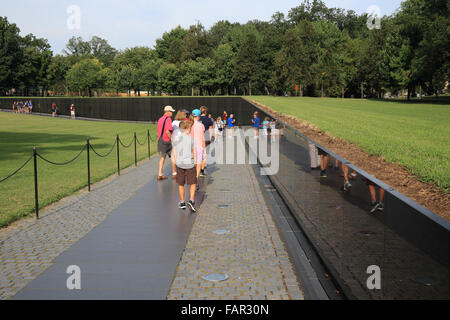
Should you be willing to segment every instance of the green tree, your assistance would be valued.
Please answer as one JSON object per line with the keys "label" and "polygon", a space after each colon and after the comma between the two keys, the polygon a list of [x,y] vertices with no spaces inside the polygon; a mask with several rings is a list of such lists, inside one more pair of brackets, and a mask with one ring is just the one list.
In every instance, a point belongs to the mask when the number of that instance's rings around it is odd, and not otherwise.
{"label": "green tree", "polygon": [[163,63],[158,71],[158,87],[161,92],[165,92],[169,94],[176,93],[178,89],[179,84],[179,71],[175,64]]}
{"label": "green tree", "polygon": [[281,82],[284,87],[291,88],[298,83],[301,97],[306,87],[313,84],[316,78],[316,66],[318,62],[319,53],[318,38],[317,32],[312,23],[306,20],[298,24],[295,28],[288,30],[284,39],[284,44],[282,48],[278,53],[275,59],[275,65],[277,70],[271,83]]}
{"label": "green tree", "polygon": [[190,26],[188,32],[184,38],[182,42],[182,46],[183,50],[181,56],[181,61],[194,60],[201,57],[205,58],[210,56],[213,48],[212,44],[212,40],[202,24],[198,23],[195,25]]}
{"label": "green tree", "polygon": [[252,85],[254,85],[260,81],[263,68],[262,67],[261,57],[262,47],[260,42],[254,33],[248,33],[240,48],[235,61],[234,72],[233,78],[240,84],[248,85],[248,94],[252,96]]}
{"label": "green tree", "polygon": [[23,53],[21,45],[20,29],[14,24],[9,23],[6,17],[0,17],[0,89],[2,94],[5,95],[7,91],[15,86],[16,80],[16,75]]}
{"label": "green tree", "polygon": [[148,62],[144,64],[141,70],[141,77],[142,89],[147,90],[148,93],[152,92],[152,96],[153,95],[157,88],[158,84],[158,71],[163,61],[159,59],[155,59]]}
{"label": "green tree", "polygon": [[66,76],[67,72],[69,71],[71,67],[70,62],[67,57],[60,55],[55,55],[52,59],[50,64],[48,68],[47,79],[49,84],[49,88],[53,90],[53,92],[57,94],[60,93],[67,93]]}
{"label": "green tree", "polygon": [[46,40],[37,38],[30,34],[22,38],[21,44],[22,42],[23,53],[22,58],[17,71],[18,85],[21,88],[24,95],[28,95],[31,88],[36,89],[34,90],[42,89],[42,95],[46,91],[49,85],[47,74],[49,66],[51,63],[53,53],[50,49],[50,46]]}
{"label": "green tree", "polygon": [[66,79],[68,85],[71,90],[83,92],[87,92],[90,97],[92,96],[92,90],[97,89],[104,88],[106,81],[106,76],[107,72],[105,72],[103,65],[98,59],[92,59],[88,58],[81,61],[76,64],[69,70],[67,74]]}
{"label": "green tree", "polygon": [[233,69],[235,62],[236,54],[232,49],[231,45],[227,44],[221,44],[216,48],[214,55],[215,62],[217,69],[215,77],[218,86],[222,89],[222,93],[226,92],[228,96],[230,93],[230,89],[233,83]]}
{"label": "green tree", "polygon": [[184,29],[180,26],[170,31],[163,34],[162,38],[156,40],[155,50],[158,58],[159,58],[169,63],[179,64],[182,61],[181,56],[183,52],[183,47],[182,42],[186,35],[187,35],[188,31]]}
{"label": "green tree", "polygon": [[315,31],[317,35],[317,42],[320,47],[317,66],[316,66],[317,76],[318,74],[321,88],[321,94],[323,98],[327,92],[329,96],[338,96],[345,90],[346,82],[346,73],[345,63],[348,58],[345,45],[349,40],[347,33],[340,30],[336,24],[328,22],[324,20],[320,20],[313,23]]}

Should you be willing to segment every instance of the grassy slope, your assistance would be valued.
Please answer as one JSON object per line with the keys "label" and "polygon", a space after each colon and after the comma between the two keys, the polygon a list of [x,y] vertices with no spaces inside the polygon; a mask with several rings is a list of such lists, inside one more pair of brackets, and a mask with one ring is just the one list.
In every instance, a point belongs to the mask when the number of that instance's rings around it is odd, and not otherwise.
{"label": "grassy slope", "polygon": [[387,161],[401,164],[411,169],[422,181],[434,183],[448,193],[450,192],[450,104],[415,103],[346,99],[295,98],[273,97],[261,97],[250,98],[285,114],[289,114],[313,124],[332,135],[357,145],[365,152],[383,157]]}
{"label": "grassy slope", "polygon": [[[118,132],[125,144],[129,144],[136,131],[141,144],[145,139],[149,128],[153,138],[156,136],[156,126],[150,125],[119,123],[78,121],[21,115],[5,113],[0,113],[0,180],[21,166],[30,157],[34,145],[38,147],[38,152],[51,161],[58,162],[68,161],[77,155],[86,142],[86,138],[90,137],[91,143],[99,153],[104,154],[110,150]],[[86,151],[73,163],[66,166],[53,166],[38,160],[39,201],[41,207],[54,202],[82,188],[87,186],[87,168]],[[0,228],[28,214],[34,210],[34,192],[33,165],[32,160],[19,174],[0,184]],[[91,181],[96,182],[116,172],[117,168],[116,150],[106,159],[96,157],[91,150]],[[122,169],[134,163],[134,147],[127,149],[121,148],[120,158]],[[143,160],[147,155],[147,145],[137,147],[138,158]],[[156,145],[152,144],[152,153],[156,152]]]}

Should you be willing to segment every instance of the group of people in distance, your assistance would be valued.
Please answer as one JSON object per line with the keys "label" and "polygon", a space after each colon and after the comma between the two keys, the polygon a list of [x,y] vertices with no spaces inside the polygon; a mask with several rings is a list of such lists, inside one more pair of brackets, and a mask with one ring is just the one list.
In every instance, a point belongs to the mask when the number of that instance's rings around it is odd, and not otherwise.
{"label": "group of people in distance", "polygon": [[276,135],[281,137],[277,128],[277,121],[268,117],[265,117],[261,126],[261,121],[259,117],[259,113],[257,111],[253,113],[252,126],[254,128],[255,136],[253,137],[258,138],[259,136],[261,127],[262,127],[262,131],[264,136],[274,136]]}
{"label": "group of people in distance", "polygon": [[[56,117],[57,116],[59,112],[59,108],[56,103],[53,102],[51,106],[52,117]],[[71,104],[70,108],[71,118],[74,119],[75,119],[75,105],[73,104]]]}
{"label": "group of people in distance", "polygon": [[13,112],[16,113],[32,113],[33,108],[33,104],[31,100],[29,100],[24,102],[22,101],[14,101],[13,106]]}

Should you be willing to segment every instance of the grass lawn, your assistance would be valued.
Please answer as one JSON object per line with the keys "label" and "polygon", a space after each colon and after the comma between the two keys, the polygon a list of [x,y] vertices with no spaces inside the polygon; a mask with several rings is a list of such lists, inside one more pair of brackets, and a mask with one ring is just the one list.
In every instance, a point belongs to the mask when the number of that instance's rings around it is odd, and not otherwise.
{"label": "grass lawn", "polygon": [[450,101],[437,103],[430,101],[421,102],[360,100],[356,99],[341,99],[286,97],[274,97],[258,96],[249,98],[265,105],[281,113],[291,115],[315,125],[332,136],[338,137],[356,145],[369,154],[380,156],[389,162],[398,163],[407,167],[424,182],[432,182],[447,193],[450,193]]}
{"label": "grass lawn", "polygon": [[[17,169],[32,155],[32,147],[36,146],[40,154],[54,162],[65,162],[75,157],[86,143],[86,138],[90,137],[90,141],[98,153],[105,154],[110,150],[115,141],[116,134],[119,134],[124,144],[128,144],[132,141],[135,131],[142,144],[146,138],[148,128],[154,140],[156,140],[156,125],[125,123],[80,121],[14,114],[0,112],[0,181]],[[75,162],[66,166],[57,166],[51,165],[38,158],[39,207],[48,205],[87,186],[87,157],[85,151]],[[18,174],[0,184],[0,227],[5,226],[22,217],[34,212],[34,192],[33,161],[31,160]],[[107,158],[100,158],[90,151],[91,164],[91,183],[97,182],[117,172],[117,153],[115,149]],[[134,164],[134,146],[125,150],[121,145],[120,150],[121,169]],[[147,144],[141,147],[138,143],[137,148],[138,160],[148,157]],[[156,142],[151,145],[152,154],[156,152]]]}

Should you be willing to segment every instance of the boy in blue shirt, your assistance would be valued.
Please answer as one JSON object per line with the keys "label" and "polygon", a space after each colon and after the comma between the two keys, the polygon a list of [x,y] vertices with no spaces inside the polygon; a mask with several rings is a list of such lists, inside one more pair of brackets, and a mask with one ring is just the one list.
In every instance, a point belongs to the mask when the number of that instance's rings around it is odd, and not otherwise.
{"label": "boy in blue shirt", "polygon": [[228,137],[231,137],[233,132],[234,124],[235,123],[234,114],[230,114],[230,117],[228,119]]}
{"label": "boy in blue shirt", "polygon": [[258,138],[259,136],[260,120],[258,116],[258,112],[255,112],[253,116],[253,117],[252,121],[255,134],[255,138]]}

